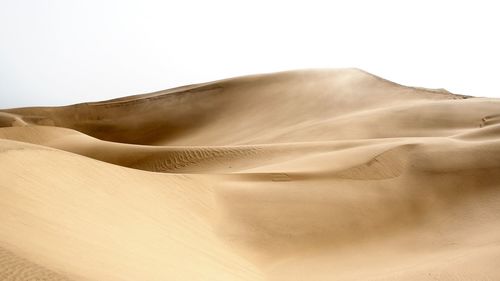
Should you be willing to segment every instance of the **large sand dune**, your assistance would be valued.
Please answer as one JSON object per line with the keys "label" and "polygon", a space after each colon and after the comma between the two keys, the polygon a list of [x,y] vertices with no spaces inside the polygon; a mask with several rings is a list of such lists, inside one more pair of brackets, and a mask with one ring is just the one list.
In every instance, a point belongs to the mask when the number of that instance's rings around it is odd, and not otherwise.
{"label": "large sand dune", "polygon": [[13,280],[370,280],[500,280],[500,100],[456,95],[446,91],[402,86],[357,69],[296,71],[236,78],[105,101],[58,107],[35,107],[0,110],[0,280]]}

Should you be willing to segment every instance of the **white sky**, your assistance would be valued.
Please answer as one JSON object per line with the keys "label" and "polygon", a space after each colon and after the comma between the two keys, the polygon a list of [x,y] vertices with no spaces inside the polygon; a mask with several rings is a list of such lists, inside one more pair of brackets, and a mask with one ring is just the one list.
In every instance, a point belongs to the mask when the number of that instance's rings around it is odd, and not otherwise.
{"label": "white sky", "polygon": [[479,96],[500,97],[499,71],[500,61],[500,11],[493,1],[363,1],[160,1],[139,0],[133,1],[75,0],[0,0],[0,108],[36,105],[61,105],[79,102],[99,100],[154,91],[192,83],[203,82],[248,74],[303,68],[358,67],[395,82],[408,85],[447,89],[453,92]]}

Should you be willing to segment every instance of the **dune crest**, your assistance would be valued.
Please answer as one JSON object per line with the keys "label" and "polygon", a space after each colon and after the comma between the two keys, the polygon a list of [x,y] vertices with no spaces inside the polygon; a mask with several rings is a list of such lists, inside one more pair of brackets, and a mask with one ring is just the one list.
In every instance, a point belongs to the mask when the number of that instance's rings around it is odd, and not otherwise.
{"label": "dune crest", "polygon": [[500,278],[497,261],[500,255],[500,100],[456,95],[447,91],[403,86],[358,69],[335,69],[331,70],[304,70],[240,77],[99,102],[92,102],[59,107],[35,107],[0,110],[0,279],[5,280],[383,280],[495,280]]}

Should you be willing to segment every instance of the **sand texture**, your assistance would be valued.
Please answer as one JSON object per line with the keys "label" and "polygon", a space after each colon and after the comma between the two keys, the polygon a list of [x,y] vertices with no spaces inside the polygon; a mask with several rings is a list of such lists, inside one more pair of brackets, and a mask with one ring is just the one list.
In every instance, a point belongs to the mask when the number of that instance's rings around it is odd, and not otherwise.
{"label": "sand texture", "polygon": [[291,71],[234,78],[111,100],[58,107],[32,107],[0,110],[0,280],[145,280],[200,280],[341,281],[420,280],[500,280],[500,99],[455,95],[447,91],[403,86],[357,69]]}

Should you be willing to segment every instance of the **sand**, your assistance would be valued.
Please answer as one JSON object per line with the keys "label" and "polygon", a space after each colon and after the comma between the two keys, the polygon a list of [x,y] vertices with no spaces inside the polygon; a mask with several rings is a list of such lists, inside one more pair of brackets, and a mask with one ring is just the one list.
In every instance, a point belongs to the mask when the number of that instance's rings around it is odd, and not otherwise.
{"label": "sand", "polygon": [[111,100],[58,107],[36,107],[0,110],[0,280],[287,280],[500,280],[500,100],[457,95],[441,90],[402,86],[358,69],[292,71],[234,78]]}

